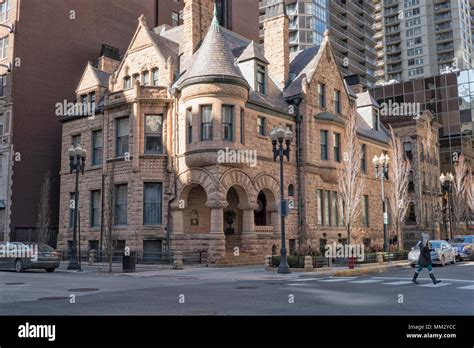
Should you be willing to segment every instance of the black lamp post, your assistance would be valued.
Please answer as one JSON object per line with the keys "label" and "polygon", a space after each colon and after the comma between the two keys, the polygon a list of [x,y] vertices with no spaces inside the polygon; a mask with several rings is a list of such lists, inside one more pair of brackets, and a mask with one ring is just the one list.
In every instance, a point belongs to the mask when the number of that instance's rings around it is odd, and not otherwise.
{"label": "black lamp post", "polygon": [[77,253],[77,245],[78,203],[79,194],[78,190],[79,180],[79,173],[84,174],[85,162],[87,151],[79,145],[75,149],[72,145],[68,150],[70,161],[70,173],[75,172],[76,177],[75,180],[75,186],[73,222],[73,240],[71,248],[71,257],[68,266],[67,270],[82,270],[78,262]]}
{"label": "black lamp post", "polygon": [[454,178],[453,174],[449,173],[448,172],[445,176],[443,173],[440,176],[440,180],[442,189],[445,194],[447,194],[446,210],[449,217],[449,234],[448,232],[447,223],[446,226],[446,233],[448,237],[449,235],[449,239],[453,239],[452,232],[452,225],[451,204],[451,200],[452,186],[454,179]]}
{"label": "black lamp post", "polygon": [[373,162],[375,169],[375,176],[377,180],[380,176],[381,184],[382,203],[383,209],[383,214],[384,236],[384,250],[387,254],[387,259],[389,262],[389,248],[388,227],[387,229],[388,221],[388,216],[384,193],[384,183],[386,174],[388,171],[389,156],[382,154],[379,157],[374,155]]}
{"label": "black lamp post", "polygon": [[[283,162],[285,155],[288,160],[290,159],[290,146],[293,136],[288,127],[286,130],[280,127],[281,128],[273,128],[270,133],[273,149],[273,156],[275,163],[279,156],[280,164],[280,205],[281,227],[281,249],[280,251],[281,255],[279,267],[277,272],[283,274],[288,274],[290,271],[287,259],[285,222],[285,218],[288,214],[288,204],[284,196],[284,179]],[[286,148],[284,148],[284,143],[286,144]]]}

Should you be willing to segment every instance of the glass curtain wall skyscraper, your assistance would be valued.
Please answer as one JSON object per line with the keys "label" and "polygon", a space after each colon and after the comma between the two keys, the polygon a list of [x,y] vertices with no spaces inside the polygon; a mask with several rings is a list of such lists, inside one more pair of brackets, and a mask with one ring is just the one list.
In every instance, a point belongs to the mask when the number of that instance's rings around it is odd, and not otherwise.
{"label": "glass curtain wall skyscraper", "polygon": [[[286,11],[289,18],[289,40],[290,52],[294,52],[318,45],[322,42],[325,30],[329,30],[332,46],[343,75],[360,75],[360,81],[363,85],[371,87],[375,84],[376,56],[374,36],[374,8],[371,0],[284,0]],[[260,41],[263,42],[263,22],[267,7],[281,0],[260,0]]]}

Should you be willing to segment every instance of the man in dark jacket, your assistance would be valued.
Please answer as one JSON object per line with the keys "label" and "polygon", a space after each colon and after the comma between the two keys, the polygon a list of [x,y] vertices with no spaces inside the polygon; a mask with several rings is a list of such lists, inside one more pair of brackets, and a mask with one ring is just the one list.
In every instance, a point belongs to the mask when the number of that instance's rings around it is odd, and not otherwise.
{"label": "man in dark jacket", "polygon": [[419,274],[425,266],[428,270],[434,285],[442,281],[436,279],[433,273],[432,267],[431,252],[434,250],[430,248],[429,237],[426,233],[422,233],[422,239],[416,244],[420,249],[420,254],[418,262],[418,267],[413,277],[412,282],[416,284],[420,284],[416,281]]}

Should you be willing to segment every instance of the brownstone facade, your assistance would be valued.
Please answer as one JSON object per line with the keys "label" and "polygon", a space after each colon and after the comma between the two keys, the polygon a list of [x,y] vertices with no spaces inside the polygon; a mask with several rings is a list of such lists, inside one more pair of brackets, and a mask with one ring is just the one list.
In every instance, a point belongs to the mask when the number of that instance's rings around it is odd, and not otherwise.
{"label": "brownstone facade", "polygon": [[[334,196],[338,190],[337,171],[341,164],[345,145],[343,135],[348,114],[356,113],[356,96],[347,87],[339,71],[327,36],[319,49],[312,49],[299,56],[287,57],[288,19],[281,15],[269,16],[265,26],[275,34],[275,45],[266,42],[265,48],[220,27],[208,8],[202,13],[194,0],[185,3],[184,25],[158,34],[149,28],[142,16],[130,46],[115,72],[110,75],[108,88],[102,89],[95,75],[103,73],[89,66],[77,90],[78,97],[94,88],[104,105],[93,118],[71,116],[64,119],[61,170],[60,248],[65,249],[68,241],[72,240],[69,203],[74,184],[66,154],[75,136],[81,134],[81,143],[89,152],[85,175],[80,177],[81,247],[84,251],[111,228],[119,234],[118,238],[133,250],[142,250],[149,241],[161,241],[163,247],[173,251],[206,252],[208,263],[221,262],[237,246],[243,254],[264,256],[280,248],[279,181],[279,164],[274,162],[269,132],[275,127],[289,127],[300,140],[300,149],[293,141],[290,160],[284,162],[285,196],[296,201],[295,207],[286,219],[287,239],[291,251],[310,246],[316,250],[323,244],[346,238],[345,230],[334,209]],[[360,238],[354,242],[366,242],[375,247],[382,245],[382,208],[380,183],[375,181],[370,159],[389,148],[385,129],[373,130],[369,124],[362,124],[358,141],[366,146],[367,171],[363,176],[368,205],[365,210],[368,215],[354,226]],[[92,140],[96,131],[102,131],[101,161],[92,166],[93,154],[100,146]],[[202,34],[202,27],[193,24],[195,16],[202,17],[208,28],[197,50],[195,46]],[[100,207],[92,201],[93,191],[100,191],[105,196]],[[256,153],[256,165],[251,158],[221,157],[226,152],[243,156]],[[185,67],[179,65],[179,52],[189,55],[194,52]],[[103,212],[101,225],[92,223],[97,207]],[[284,69],[271,65],[287,61]],[[324,104],[321,103],[321,83],[324,87]],[[327,195],[328,200],[319,200],[317,195]],[[323,147],[328,154],[322,158]],[[326,140],[320,139],[325,130]]]}

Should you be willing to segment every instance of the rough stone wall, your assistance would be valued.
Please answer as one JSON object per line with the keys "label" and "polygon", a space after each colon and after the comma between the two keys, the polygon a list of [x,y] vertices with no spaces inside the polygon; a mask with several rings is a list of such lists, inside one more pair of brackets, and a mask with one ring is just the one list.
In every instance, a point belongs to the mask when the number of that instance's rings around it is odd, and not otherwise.
{"label": "rough stone wall", "polygon": [[288,78],[289,68],[289,18],[285,15],[280,15],[276,17],[268,19],[264,22],[264,44],[265,56],[270,63],[268,67],[269,75],[280,89],[283,89]]}

